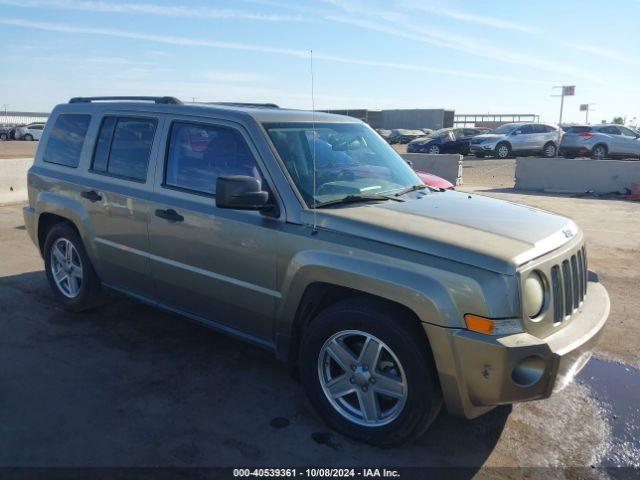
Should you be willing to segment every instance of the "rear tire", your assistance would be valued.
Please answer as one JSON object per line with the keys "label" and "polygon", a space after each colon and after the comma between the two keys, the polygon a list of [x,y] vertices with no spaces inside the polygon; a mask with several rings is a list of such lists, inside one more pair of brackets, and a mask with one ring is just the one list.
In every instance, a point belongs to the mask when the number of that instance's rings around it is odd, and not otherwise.
{"label": "rear tire", "polygon": [[591,154],[591,158],[597,160],[606,158],[608,152],[606,146],[601,144],[597,144],[592,150]]}
{"label": "rear tire", "polygon": [[543,154],[545,158],[551,158],[555,157],[557,153],[557,149],[554,143],[550,142],[543,147]]}
{"label": "rear tire", "polygon": [[509,144],[504,142],[499,144],[498,144],[495,149],[495,157],[500,159],[504,159],[508,158],[511,154],[511,148]]}
{"label": "rear tire", "polygon": [[53,226],[47,234],[44,246],[45,271],[51,288],[58,301],[69,311],[80,312],[97,306],[102,298],[102,292],[101,283],[94,269],[76,230],[69,223],[58,223]]}
{"label": "rear tire", "polygon": [[8,139],[8,135],[5,133],[0,133],[0,141],[7,141]]}
{"label": "rear tire", "polygon": [[30,134],[26,134],[21,138],[25,141],[33,141],[33,136]]}
{"label": "rear tire", "polygon": [[[426,336],[418,324],[401,311],[383,302],[356,297],[342,301],[327,308],[312,320],[301,341],[299,364],[300,377],[310,401],[318,413],[330,427],[347,436],[376,446],[387,447],[403,443],[422,434],[435,419],[442,406],[442,397],[438,383],[436,369]],[[380,352],[373,362],[366,359],[371,348],[364,349],[365,345],[376,347],[373,351]],[[384,387],[394,394],[388,397],[379,390]],[[340,351],[342,361],[338,361],[333,354]],[[334,396],[333,389],[338,389]]]}

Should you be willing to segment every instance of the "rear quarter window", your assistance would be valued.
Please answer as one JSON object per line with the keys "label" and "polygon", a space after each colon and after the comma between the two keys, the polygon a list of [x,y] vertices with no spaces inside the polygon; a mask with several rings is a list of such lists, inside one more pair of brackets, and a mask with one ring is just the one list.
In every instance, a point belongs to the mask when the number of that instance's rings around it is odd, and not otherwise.
{"label": "rear quarter window", "polygon": [[43,156],[44,162],[57,164],[75,168],[79,165],[80,156],[87,132],[91,119],[91,115],[83,114],[60,114],[56,120],[47,142]]}

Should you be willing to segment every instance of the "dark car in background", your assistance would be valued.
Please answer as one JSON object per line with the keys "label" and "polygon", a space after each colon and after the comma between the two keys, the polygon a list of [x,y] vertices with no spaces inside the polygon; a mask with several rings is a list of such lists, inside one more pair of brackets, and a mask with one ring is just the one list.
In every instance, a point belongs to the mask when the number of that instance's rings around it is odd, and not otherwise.
{"label": "dark car in background", "polygon": [[590,157],[594,159],[615,158],[640,158],[640,134],[632,129],[621,125],[611,124],[601,124],[599,125],[574,125],[566,130],[561,141],[559,149],[560,154],[566,158],[585,157]]}
{"label": "dark car in background", "polygon": [[4,126],[0,126],[0,141],[5,141],[10,140],[11,136],[11,128],[9,127]]}
{"label": "dark car in background", "polygon": [[391,144],[408,144],[413,140],[417,138],[424,137],[425,135],[424,131],[420,130],[400,129],[393,129],[390,137],[388,141]]}
{"label": "dark car in background", "polygon": [[425,137],[416,139],[410,142],[407,148],[407,153],[428,153],[432,154],[449,153],[456,153],[466,155],[469,153],[471,139],[476,136],[486,133],[488,129],[476,128],[444,128],[431,133]]}

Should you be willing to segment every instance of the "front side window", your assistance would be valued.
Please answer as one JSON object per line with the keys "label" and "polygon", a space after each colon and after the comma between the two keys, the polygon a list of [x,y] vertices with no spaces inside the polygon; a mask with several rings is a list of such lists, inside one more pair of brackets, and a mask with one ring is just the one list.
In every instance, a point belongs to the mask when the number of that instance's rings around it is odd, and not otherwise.
{"label": "front side window", "polygon": [[492,134],[509,134],[519,126],[516,124],[505,124],[491,131]]}
{"label": "front side window", "polygon": [[[347,196],[380,195],[391,194],[422,183],[408,164],[383,140],[369,128],[363,124],[341,123],[322,123],[314,125],[310,123],[290,123],[264,124],[266,130],[295,185],[309,207],[342,199]],[[315,156],[315,176],[314,173],[314,154]]]}
{"label": "front side window", "polygon": [[219,176],[241,175],[254,177],[261,180],[255,161],[244,138],[237,130],[231,128],[181,122],[175,122],[172,126],[166,162],[164,185],[170,187],[208,194],[215,194],[216,181]]}
{"label": "front side window", "polygon": [[128,179],[139,181],[146,181],[149,159],[156,127],[156,121],[151,119],[106,116],[102,123],[95,149],[92,170]]}
{"label": "front side window", "polygon": [[71,167],[77,167],[80,159],[80,155],[91,119],[91,115],[81,114],[60,114],[56,120],[48,140],[43,156],[45,162],[53,163]]}
{"label": "front side window", "polygon": [[631,130],[625,127],[619,127],[619,128],[622,133],[622,135],[629,137],[636,138],[636,134]]}

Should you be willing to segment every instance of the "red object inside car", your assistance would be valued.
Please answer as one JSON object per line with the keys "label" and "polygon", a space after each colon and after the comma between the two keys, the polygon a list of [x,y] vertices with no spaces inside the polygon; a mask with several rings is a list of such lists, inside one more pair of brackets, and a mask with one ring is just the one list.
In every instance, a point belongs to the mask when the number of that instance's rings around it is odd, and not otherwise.
{"label": "red object inside car", "polygon": [[454,185],[448,181],[442,178],[432,174],[425,172],[416,170],[415,172],[424,184],[428,186],[433,188],[444,189],[455,189]]}

